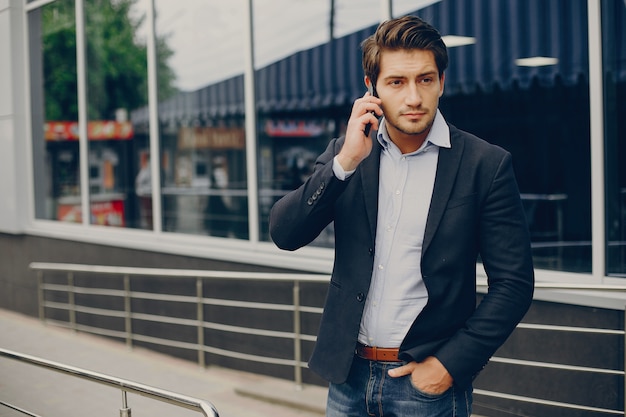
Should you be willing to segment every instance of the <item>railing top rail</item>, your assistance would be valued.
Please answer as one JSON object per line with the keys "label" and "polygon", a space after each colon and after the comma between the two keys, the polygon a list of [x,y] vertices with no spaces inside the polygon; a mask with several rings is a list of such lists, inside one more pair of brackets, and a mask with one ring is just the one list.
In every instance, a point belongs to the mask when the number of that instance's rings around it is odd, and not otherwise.
{"label": "railing top rail", "polygon": [[108,266],[62,263],[32,262],[29,266],[32,270],[69,272],[79,272],[120,275],[176,277],[185,278],[222,278],[248,280],[289,281],[312,282],[328,282],[330,275],[316,274],[262,272],[228,271],[204,270],[176,269],[134,267]]}
{"label": "railing top rail", "polygon": [[[583,283],[551,282],[535,282],[535,289],[547,289],[570,290],[597,291],[626,291],[626,284],[587,284]],[[484,287],[488,285],[487,280],[478,280],[476,284],[480,287]]]}
{"label": "railing top rail", "polygon": [[[100,274],[120,275],[174,277],[187,278],[222,278],[248,280],[273,281],[329,282],[330,276],[323,274],[311,274],[276,272],[217,271],[213,270],[179,269],[157,268],[147,268],[123,266],[90,265],[47,262],[32,262],[28,267],[33,270],[42,271],[77,272],[90,272]],[[626,284],[591,284],[564,282],[535,282],[535,288],[540,289],[597,291],[626,291]],[[480,279],[476,282],[479,287],[487,286],[487,279]]]}
{"label": "railing top rail", "polygon": [[211,417],[218,417],[219,415],[215,407],[209,402],[180,394],[120,378],[107,375],[47,360],[33,356],[12,351],[6,349],[0,348],[0,356],[5,357],[48,369],[119,389],[123,391],[134,393],[150,398],[196,411],[201,412],[204,416]]}
{"label": "railing top rail", "polygon": [[[330,276],[325,274],[284,273],[274,272],[262,272],[228,271],[180,269],[132,267],[93,265],[62,263],[33,262],[28,266],[33,270],[68,272],[81,272],[103,274],[140,276],[154,276],[188,278],[221,278],[247,280],[280,281],[317,282],[323,283],[329,281]],[[544,282],[535,282],[535,289],[581,290],[596,291],[626,291],[626,284],[599,284]],[[476,286],[483,287],[487,286],[487,279],[479,279]]]}

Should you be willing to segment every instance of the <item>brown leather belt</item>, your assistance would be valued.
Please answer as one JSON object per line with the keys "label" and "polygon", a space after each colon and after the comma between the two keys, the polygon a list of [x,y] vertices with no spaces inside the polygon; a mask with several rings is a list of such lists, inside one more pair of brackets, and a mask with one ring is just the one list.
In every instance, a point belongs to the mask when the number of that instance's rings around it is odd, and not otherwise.
{"label": "brown leather belt", "polygon": [[355,350],[355,354],[361,358],[368,360],[374,361],[393,362],[402,362],[402,360],[398,358],[399,352],[399,348],[383,348],[366,346],[359,343]]}

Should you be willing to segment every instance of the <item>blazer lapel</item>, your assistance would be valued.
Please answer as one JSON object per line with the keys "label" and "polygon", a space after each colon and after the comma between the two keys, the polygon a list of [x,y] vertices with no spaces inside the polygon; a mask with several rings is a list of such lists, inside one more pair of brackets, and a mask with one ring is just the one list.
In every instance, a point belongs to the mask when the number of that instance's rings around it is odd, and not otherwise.
{"label": "blazer lapel", "polygon": [[372,150],[369,156],[362,162],[360,167],[362,179],[362,184],[365,206],[370,227],[372,240],[374,240],[376,230],[378,206],[378,199],[379,189],[378,185],[379,179],[379,166],[381,147],[377,140],[374,140]]}
{"label": "blazer lapel", "polygon": [[464,146],[464,142],[459,136],[457,131],[451,125],[450,129],[451,139],[451,148],[439,148],[439,154],[434,187],[426,225],[422,252],[422,256],[427,251],[445,211],[454,183],[456,179]]}

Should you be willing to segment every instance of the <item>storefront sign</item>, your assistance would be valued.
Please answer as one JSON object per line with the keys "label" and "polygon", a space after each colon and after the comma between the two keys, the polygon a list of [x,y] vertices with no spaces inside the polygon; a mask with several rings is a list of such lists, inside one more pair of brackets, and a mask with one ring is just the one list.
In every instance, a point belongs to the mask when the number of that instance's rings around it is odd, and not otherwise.
{"label": "storefront sign", "polygon": [[[103,121],[90,121],[87,125],[87,133],[89,140],[128,140],[133,138],[133,127],[131,122]],[[79,129],[78,122],[64,121],[49,121],[44,124],[44,136],[47,141],[79,140]]]}
{"label": "storefront sign", "polygon": [[[96,202],[92,201],[90,204],[91,216],[90,220],[92,224],[111,226],[124,227],[125,223],[124,208],[124,200],[115,200]],[[82,212],[80,204],[58,204],[57,213],[58,220],[62,221],[79,223],[82,222]]]}
{"label": "storefront sign", "polygon": [[179,129],[178,140],[178,145],[179,149],[245,149],[245,132],[243,128],[225,128],[203,127],[183,127]]}
{"label": "storefront sign", "polygon": [[265,127],[265,132],[268,136],[275,137],[313,137],[318,136],[324,133],[324,127],[320,122],[306,121],[284,121],[268,120]]}

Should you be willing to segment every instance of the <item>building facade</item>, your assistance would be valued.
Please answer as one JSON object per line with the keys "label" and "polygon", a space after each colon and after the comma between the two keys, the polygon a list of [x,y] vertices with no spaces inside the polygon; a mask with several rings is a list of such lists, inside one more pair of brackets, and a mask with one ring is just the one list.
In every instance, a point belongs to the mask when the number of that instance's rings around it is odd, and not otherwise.
{"label": "building facade", "polygon": [[[510,150],[529,222],[538,282],[594,286],[595,290],[538,290],[530,316],[538,323],[574,326],[560,321],[565,313],[591,326],[623,329],[625,295],[607,289],[626,280],[626,89],[626,3],[622,0],[358,0],[319,1],[243,0],[224,2],[152,0],[0,0],[0,170],[3,179],[0,183],[0,307],[34,315],[37,311],[36,282],[27,264],[38,261],[138,266],[329,273],[333,263],[331,226],[311,246],[292,253],[281,252],[270,242],[266,219],[273,202],[305,181],[314,160],[330,139],[344,132],[352,101],[365,93],[359,45],[383,19],[404,14],[418,14],[439,29],[449,49],[450,59],[441,109],[448,122]],[[623,378],[601,402],[594,409],[624,408]],[[616,356],[623,373],[623,339],[611,343]],[[489,368],[494,374],[507,375],[501,364]],[[514,339],[532,351],[538,347],[518,337]],[[579,349],[568,358],[578,361]]]}

